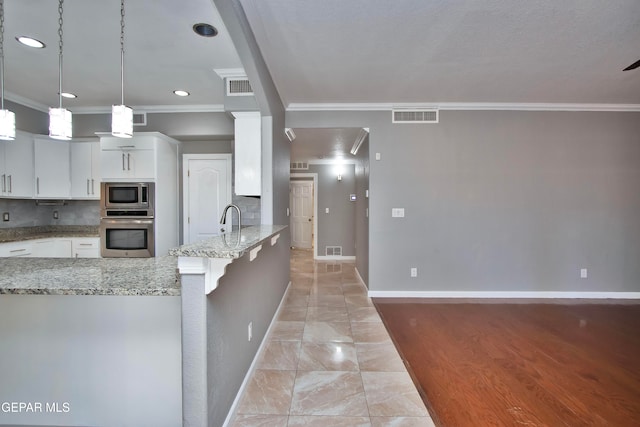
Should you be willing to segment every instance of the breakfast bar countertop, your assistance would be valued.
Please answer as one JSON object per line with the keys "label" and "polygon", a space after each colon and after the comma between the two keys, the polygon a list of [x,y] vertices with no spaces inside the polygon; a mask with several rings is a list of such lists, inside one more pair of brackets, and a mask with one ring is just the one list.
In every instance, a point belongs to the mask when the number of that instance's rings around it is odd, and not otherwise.
{"label": "breakfast bar countertop", "polygon": [[135,296],[179,296],[181,291],[177,269],[177,258],[169,256],[152,258],[106,258],[92,259],[70,258],[0,258],[0,294],[41,295],[112,295]]}
{"label": "breakfast bar countertop", "polygon": [[280,225],[256,225],[244,227],[239,230],[235,230],[194,243],[181,246],[169,251],[170,255],[182,257],[192,257],[213,258],[236,259],[241,257],[250,250],[268,238],[274,236],[287,227]]}

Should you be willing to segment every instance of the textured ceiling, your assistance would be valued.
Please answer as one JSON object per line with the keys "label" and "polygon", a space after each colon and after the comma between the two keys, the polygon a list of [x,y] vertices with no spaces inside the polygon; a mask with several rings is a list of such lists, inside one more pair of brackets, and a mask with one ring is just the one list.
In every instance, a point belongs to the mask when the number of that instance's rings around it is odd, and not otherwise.
{"label": "textured ceiling", "polygon": [[285,105],[304,103],[436,103],[440,102],[579,103],[640,104],[640,70],[621,72],[623,68],[640,59],[640,0],[538,0],[524,1],[502,0],[240,0]]}
{"label": "textured ceiling", "polygon": [[[240,60],[216,9],[211,0],[126,0],[125,8],[125,103],[132,106],[162,106],[167,109],[180,109],[186,106],[221,106],[223,102],[223,82],[213,70],[217,68],[242,68]],[[120,2],[116,0],[65,0],[64,5],[64,45],[63,90],[77,94],[77,100],[62,100],[65,107],[75,111],[79,108],[94,107],[109,109],[112,104],[120,104]],[[43,106],[58,106],[58,2],[53,0],[5,0],[5,35],[4,39],[5,61],[5,91],[7,98],[19,101],[24,100]],[[211,23],[221,33],[215,38],[203,38],[192,32],[192,26],[199,22]],[[14,39],[19,35],[28,35],[43,41],[48,47],[39,50],[23,46]],[[192,93],[190,97],[180,98],[171,93],[175,89],[183,89]]]}

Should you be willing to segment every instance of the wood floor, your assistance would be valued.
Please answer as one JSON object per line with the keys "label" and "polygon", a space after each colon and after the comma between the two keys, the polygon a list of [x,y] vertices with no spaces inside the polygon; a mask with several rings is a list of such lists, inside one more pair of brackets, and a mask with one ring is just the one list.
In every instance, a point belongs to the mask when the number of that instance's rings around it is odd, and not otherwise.
{"label": "wood floor", "polygon": [[375,304],[400,353],[405,360],[436,425],[449,427],[466,426],[640,426],[640,304],[569,304],[457,303],[443,303],[432,300],[407,300],[373,299]]}

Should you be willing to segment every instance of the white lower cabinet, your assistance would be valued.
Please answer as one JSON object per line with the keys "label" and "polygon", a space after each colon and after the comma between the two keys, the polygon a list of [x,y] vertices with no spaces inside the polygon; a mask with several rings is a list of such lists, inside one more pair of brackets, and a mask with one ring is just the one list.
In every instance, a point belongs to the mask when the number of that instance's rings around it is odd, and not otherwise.
{"label": "white lower cabinet", "polygon": [[0,243],[0,257],[24,257],[31,256],[32,250],[32,241],[25,241],[21,242]]}
{"label": "white lower cabinet", "polygon": [[37,239],[18,242],[0,243],[0,257],[20,257],[43,258],[100,258],[100,244],[99,237],[75,237],[73,238],[57,238]]}
{"label": "white lower cabinet", "polygon": [[99,238],[92,238],[74,238],[72,241],[72,256],[76,258],[100,258],[100,243]]}
{"label": "white lower cabinet", "polygon": [[52,239],[34,240],[32,244],[32,252],[30,257],[49,258],[67,258],[71,257],[72,251],[72,243],[71,239],[54,238]]}

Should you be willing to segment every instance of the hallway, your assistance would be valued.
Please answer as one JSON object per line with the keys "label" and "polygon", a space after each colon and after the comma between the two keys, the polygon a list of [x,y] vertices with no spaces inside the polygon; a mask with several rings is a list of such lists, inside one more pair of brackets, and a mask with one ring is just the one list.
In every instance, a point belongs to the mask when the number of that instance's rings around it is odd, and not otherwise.
{"label": "hallway", "polygon": [[337,427],[362,427],[369,426],[428,427],[434,425],[391,340],[356,273],[353,262],[314,262],[312,252],[307,250],[291,250],[291,285],[248,385],[238,405],[236,418],[229,424],[234,427],[256,426],[281,427],[308,426]]}

